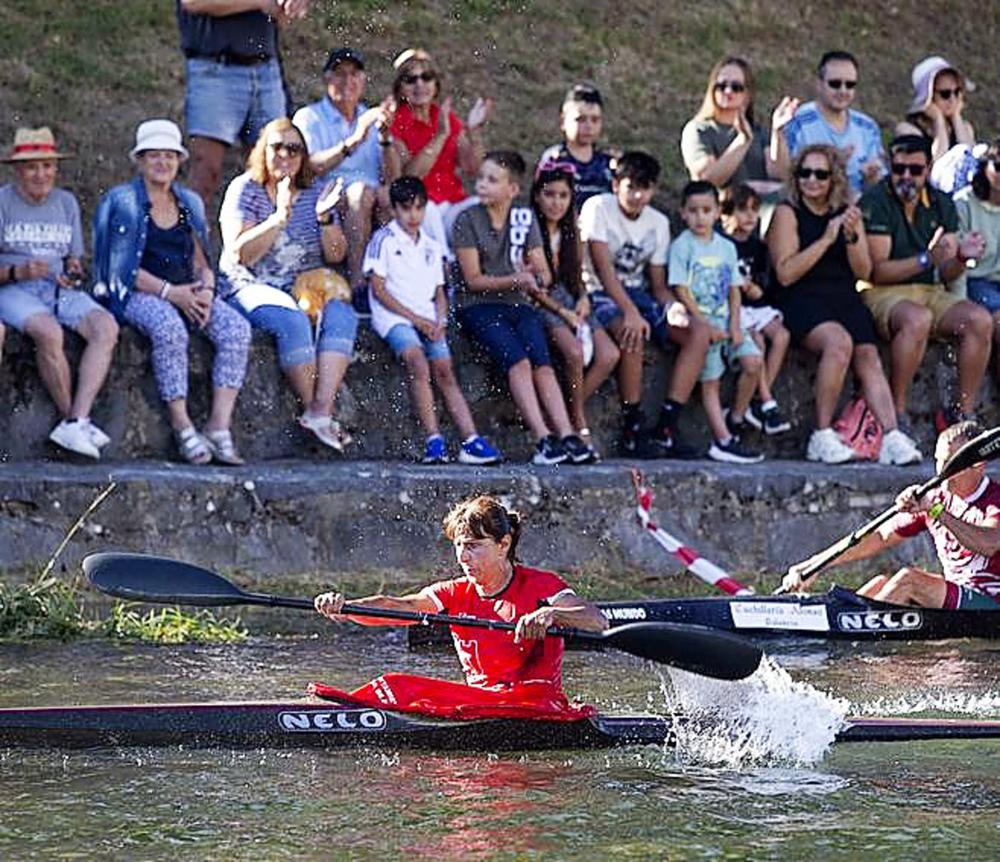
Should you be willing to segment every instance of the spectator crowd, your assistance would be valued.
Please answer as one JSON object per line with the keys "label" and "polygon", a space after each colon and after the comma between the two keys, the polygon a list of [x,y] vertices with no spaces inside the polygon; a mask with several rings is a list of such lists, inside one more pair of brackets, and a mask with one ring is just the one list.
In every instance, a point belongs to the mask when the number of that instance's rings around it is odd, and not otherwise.
{"label": "spectator crowd", "polygon": [[[405,369],[413,409],[426,437],[415,457],[425,463],[498,464],[504,456],[477,428],[452,360],[448,336],[459,328],[496,370],[533,441],[535,465],[586,464],[600,458],[587,419],[587,402],[614,374],[622,416],[613,454],[635,458],[696,458],[704,454],[680,432],[680,417],[697,389],[711,441],[707,457],[736,464],[762,461],[754,434],[778,435],[792,428],[774,393],[791,344],[815,356],[814,414],[805,454],[809,460],[841,464],[858,454],[834,425],[847,385],[881,429],[876,457],[882,464],[913,464],[923,458],[912,435],[908,395],[930,339],[951,342],[958,362],[955,392],[941,395],[940,428],[971,419],[994,342],[1000,342],[1000,139],[980,144],[963,108],[973,82],[941,56],[928,57],[912,69],[912,99],[894,129],[884,129],[853,105],[863,87],[862,66],[850,53],[833,49],[817,59],[812,102],[783,96],[768,118],[755,109],[754,70],[741,57],[722,58],[709,73],[701,106],[679,135],[680,149],[690,180],[680,191],[682,231],[653,205],[662,167],[649,151],[619,151],[603,141],[604,97],[589,82],[569,86],[559,112],[560,137],[531,164],[487,130],[494,101],[477,97],[464,117],[457,112],[433,55],[417,47],[398,54],[391,93],[375,103],[366,102],[366,58],[356,46],[335,47],[321,70],[325,94],[292,113],[278,49],[281,25],[309,14],[309,0],[175,0],[186,70],[185,131],[168,118],[140,122],[129,154],[135,174],[102,197],[93,220],[91,266],[86,268],[84,232],[78,200],[57,182],[63,153],[49,127],[18,128],[6,158],[14,175],[0,190],[0,345],[7,326],[34,342],[40,376],[61,417],[49,439],[63,449],[96,459],[111,438],[90,418],[123,326],[134,326],[150,343],[154,379],[183,461],[242,464],[231,426],[255,329],[273,338],[280,367],[300,405],[299,430],[338,452],[350,452],[353,431],[337,420],[337,396],[354,353],[359,320],[367,321]],[[199,429],[187,409],[190,335],[206,337],[213,345],[211,410]],[[653,339],[669,372],[656,417],[643,415],[645,345]],[[222,186],[226,150],[244,147],[245,170]],[[64,352],[64,328],[76,332],[86,344],[74,372]],[[436,390],[459,437],[447,442],[438,419]]]}

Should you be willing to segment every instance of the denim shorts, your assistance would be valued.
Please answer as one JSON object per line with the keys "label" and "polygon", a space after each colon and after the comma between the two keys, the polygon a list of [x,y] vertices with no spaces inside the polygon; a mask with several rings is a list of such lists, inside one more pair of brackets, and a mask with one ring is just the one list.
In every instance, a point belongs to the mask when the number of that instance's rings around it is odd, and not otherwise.
{"label": "denim shorts", "polygon": [[67,288],[57,289],[56,283],[48,279],[30,280],[0,287],[0,321],[23,332],[27,320],[34,315],[43,314],[55,317],[61,325],[76,330],[87,315],[96,310],[109,313],[87,293],[78,289]]}
{"label": "denim shorts", "polygon": [[[627,289],[626,292],[642,317],[650,326],[652,336],[663,348],[670,344],[670,327],[667,322],[666,308],[655,300],[651,293],[645,289]],[[608,327],[616,320],[623,316],[623,312],[614,299],[604,291],[595,291],[590,294],[593,311],[601,325]]]}
{"label": "denim shorts", "polygon": [[291,295],[280,289],[261,283],[252,283],[239,288],[228,300],[249,319],[252,325],[274,336],[277,342],[280,366],[286,368],[314,362],[317,352],[333,352],[352,357],[357,329],[357,315],[349,303],[337,300],[329,301],[323,311],[318,339],[314,339],[313,326],[308,316],[297,305]]}
{"label": "denim shorts", "polygon": [[699,381],[711,381],[720,379],[728,368],[739,368],[739,359],[748,356],[760,356],[761,352],[748,331],[744,330],[743,338],[739,347],[735,347],[730,339],[713,342],[708,347],[702,372],[699,377]]}
{"label": "denim shorts", "polygon": [[990,279],[967,277],[967,293],[968,299],[984,307],[992,314],[1000,311],[1000,282]]}
{"label": "denim shorts", "polygon": [[232,65],[205,58],[193,57],[186,60],[187,84],[185,103],[185,120],[187,135],[210,138],[232,146],[238,139],[251,146],[255,142],[262,128],[271,120],[287,115],[287,101],[280,66],[276,58],[254,65]]}
{"label": "denim shorts", "polygon": [[427,359],[431,361],[449,359],[450,355],[447,339],[443,337],[436,341],[431,341],[421,333],[410,323],[400,323],[393,326],[384,338],[397,357],[401,358],[403,353],[412,347],[421,347]]}
{"label": "denim shorts", "polygon": [[[568,289],[561,284],[549,289],[549,295],[558,301],[560,305],[569,310],[574,310],[576,306],[576,301]],[[554,312],[544,308],[540,309],[545,325],[549,330],[561,327],[568,328],[568,324],[564,319]],[[592,330],[604,328],[594,311],[593,303],[591,303],[591,312],[585,320]]]}
{"label": "denim shorts", "polygon": [[492,361],[505,372],[524,359],[528,359],[533,367],[547,366],[551,364],[542,316],[532,307],[524,304],[480,303],[460,309],[458,316],[462,325],[475,341],[481,345]]}
{"label": "denim shorts", "polygon": [[946,584],[946,595],[943,607],[947,609],[965,609],[1000,611],[1000,604],[992,596],[949,581]]}

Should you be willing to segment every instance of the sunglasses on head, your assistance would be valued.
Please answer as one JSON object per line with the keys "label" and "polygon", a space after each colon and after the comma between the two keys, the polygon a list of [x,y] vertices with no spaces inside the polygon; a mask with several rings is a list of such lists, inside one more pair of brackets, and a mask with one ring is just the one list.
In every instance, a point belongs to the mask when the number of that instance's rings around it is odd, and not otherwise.
{"label": "sunglasses on head", "polygon": [[736,94],[744,92],[746,88],[744,83],[736,81],[721,80],[714,83],[714,89],[721,92],[727,90]]}
{"label": "sunglasses on head", "polygon": [[301,155],[304,151],[304,146],[296,142],[286,142],[280,141],[267,144],[274,153],[284,152],[291,156]]}
{"label": "sunglasses on head", "polygon": [[832,171],[828,169],[817,169],[805,167],[800,167],[796,172],[796,177],[800,179],[807,179],[814,177],[818,180],[823,181],[827,180],[832,176]]}
{"label": "sunglasses on head", "polygon": [[960,96],[963,91],[961,87],[957,87],[953,88],[943,88],[935,91],[935,96],[939,97],[944,100],[950,100],[953,96],[956,98]]}
{"label": "sunglasses on head", "polygon": [[902,176],[907,173],[913,177],[918,177],[923,175],[926,169],[925,165],[912,164],[892,163],[891,168],[892,173],[897,176]]}
{"label": "sunglasses on head", "polygon": [[411,73],[403,75],[401,79],[404,84],[411,85],[415,84],[419,80],[420,80],[426,83],[430,83],[436,80],[436,73],[430,71],[426,71],[421,73]]}
{"label": "sunglasses on head", "polygon": [[844,88],[851,90],[855,89],[857,82],[856,80],[838,79],[831,79],[826,81],[826,83],[830,88],[838,90]]}

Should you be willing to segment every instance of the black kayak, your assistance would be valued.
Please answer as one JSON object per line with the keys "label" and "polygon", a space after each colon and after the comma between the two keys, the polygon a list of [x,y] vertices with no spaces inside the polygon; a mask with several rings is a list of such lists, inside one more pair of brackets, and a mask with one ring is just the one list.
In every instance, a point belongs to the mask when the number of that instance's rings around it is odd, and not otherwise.
{"label": "black kayak", "polygon": [[[684,718],[649,715],[601,715],[574,721],[505,718],[457,721],[314,700],[264,701],[7,708],[0,710],[0,747],[37,747],[70,748],[159,746],[311,749],[358,748],[431,750],[476,752],[590,749],[637,745],[672,745]],[[1000,738],[1000,721],[950,719],[887,718],[850,718],[837,735],[836,742],[914,741],[928,739]]]}

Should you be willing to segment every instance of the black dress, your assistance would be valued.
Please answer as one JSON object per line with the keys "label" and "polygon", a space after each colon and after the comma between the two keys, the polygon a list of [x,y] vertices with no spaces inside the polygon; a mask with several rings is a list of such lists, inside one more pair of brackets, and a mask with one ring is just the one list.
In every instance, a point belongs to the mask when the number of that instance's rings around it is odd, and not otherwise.
{"label": "black dress", "polygon": [[[876,334],[873,320],[856,289],[856,278],[850,266],[846,242],[841,231],[835,241],[809,271],[797,281],[785,288],[776,290],[778,306],[784,315],[784,322],[796,342],[802,342],[816,326],[829,321],[839,322],[857,344],[876,343]],[[796,214],[799,249],[805,249],[823,236],[830,220],[840,214],[843,209],[820,216],[803,206],[792,208]]]}

